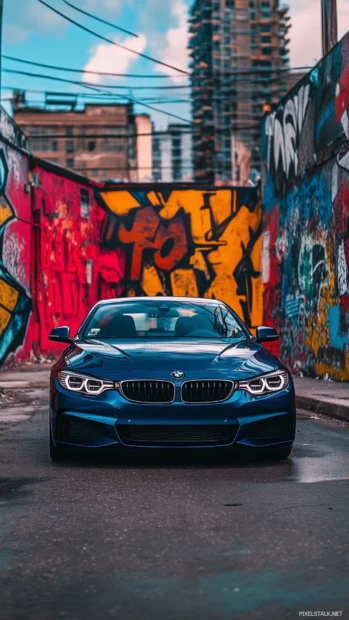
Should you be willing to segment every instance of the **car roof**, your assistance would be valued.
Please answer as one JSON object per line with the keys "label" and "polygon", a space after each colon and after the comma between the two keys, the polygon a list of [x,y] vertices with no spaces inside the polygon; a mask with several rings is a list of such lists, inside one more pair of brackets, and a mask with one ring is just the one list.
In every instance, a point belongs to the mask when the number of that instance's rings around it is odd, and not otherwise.
{"label": "car roof", "polygon": [[123,297],[103,300],[99,301],[96,305],[105,305],[116,304],[127,301],[127,302],[138,301],[148,301],[152,302],[163,303],[173,301],[187,302],[206,303],[224,303],[219,300],[215,299],[211,299],[196,297],[185,297],[163,296],[157,296],[153,297],[147,296],[141,296],[137,297]]}

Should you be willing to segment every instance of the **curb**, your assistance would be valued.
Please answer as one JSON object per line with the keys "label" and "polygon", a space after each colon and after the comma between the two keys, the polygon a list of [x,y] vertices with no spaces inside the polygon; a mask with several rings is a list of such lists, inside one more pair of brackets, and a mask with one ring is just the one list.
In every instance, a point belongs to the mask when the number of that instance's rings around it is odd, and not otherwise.
{"label": "curb", "polygon": [[323,401],[309,397],[303,396],[298,396],[296,393],[296,405],[297,409],[301,409],[339,420],[349,422],[349,406],[339,404],[332,402]]}

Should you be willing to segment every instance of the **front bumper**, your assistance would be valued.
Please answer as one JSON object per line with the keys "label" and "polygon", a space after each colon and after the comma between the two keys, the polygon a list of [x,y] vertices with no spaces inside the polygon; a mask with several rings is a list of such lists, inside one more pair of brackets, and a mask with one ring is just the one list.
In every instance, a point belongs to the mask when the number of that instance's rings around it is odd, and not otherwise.
{"label": "front bumper", "polygon": [[114,445],[123,448],[227,448],[237,445],[260,447],[291,445],[295,435],[295,399],[292,381],[284,391],[265,396],[255,397],[242,390],[237,390],[228,400],[219,403],[195,404],[183,403],[180,399],[180,383],[176,388],[176,400],[169,404],[155,404],[135,403],[128,401],[116,390],[107,391],[98,396],[91,397],[70,392],[61,386],[56,377],[51,382],[51,402],[50,409],[52,436],[53,441],[56,445],[95,448],[100,448]]}

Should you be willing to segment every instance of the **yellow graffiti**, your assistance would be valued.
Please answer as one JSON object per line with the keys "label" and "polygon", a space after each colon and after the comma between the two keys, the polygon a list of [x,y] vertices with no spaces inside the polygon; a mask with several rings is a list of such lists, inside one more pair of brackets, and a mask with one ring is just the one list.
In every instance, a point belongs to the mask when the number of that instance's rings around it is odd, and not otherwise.
{"label": "yellow graffiti", "polygon": [[7,221],[13,217],[13,211],[9,204],[8,203],[4,198],[4,196],[0,196],[0,227]]}
{"label": "yellow graffiti", "polygon": [[171,273],[171,282],[172,292],[174,296],[179,297],[199,297],[199,293],[196,280],[195,274],[192,269],[177,269]]}
{"label": "yellow graffiti", "polygon": [[[229,305],[244,319],[247,312],[251,326],[261,325],[263,316],[263,287],[261,277],[261,239],[260,230],[262,214],[261,206],[257,201],[252,209],[238,201],[238,193],[233,189],[211,190],[175,189],[166,198],[162,192],[148,191],[144,196],[144,202],[139,198],[140,194],[122,190],[102,192],[101,196],[109,210],[121,219],[122,231],[129,231],[134,217],[131,212],[144,208],[153,209],[164,227],[163,232],[157,236],[157,231],[152,226],[151,214],[147,216],[143,235],[137,257],[149,248],[141,267],[140,285],[144,295],[198,296],[221,299]],[[173,226],[176,219],[182,218],[187,236],[188,254],[168,274],[168,285],[156,263],[161,252],[159,245],[166,236],[167,227]],[[120,246],[126,248],[129,257],[138,241],[123,232],[123,241]],[[126,282],[126,294],[130,294],[130,284],[134,295],[134,282]],[[110,239],[112,234],[106,226],[106,239]],[[155,257],[153,262],[149,263],[152,250]],[[123,224],[128,216],[132,218],[127,224]],[[111,220],[109,225],[112,232],[114,224]]]}
{"label": "yellow graffiti", "polygon": [[18,291],[5,282],[4,280],[0,279],[0,305],[8,310],[13,311],[16,305],[18,298]]}
{"label": "yellow graffiti", "polygon": [[142,288],[144,292],[147,296],[155,296],[163,294],[163,289],[160,278],[156,269],[154,265],[147,266],[143,269],[142,280]]}
{"label": "yellow graffiti", "polygon": [[15,309],[19,296],[18,291],[5,282],[3,279],[0,279],[0,337],[7,327],[10,321],[11,317],[11,313]]}
{"label": "yellow graffiti", "polygon": [[130,209],[132,209],[140,206],[139,202],[133,197],[131,193],[127,191],[122,190],[117,192],[114,191],[102,192],[101,196],[107,205],[110,210],[119,216],[125,215],[129,213]]}
{"label": "yellow graffiti", "polygon": [[6,309],[0,307],[0,336],[2,335],[9,323],[11,318],[11,314],[5,310]]}

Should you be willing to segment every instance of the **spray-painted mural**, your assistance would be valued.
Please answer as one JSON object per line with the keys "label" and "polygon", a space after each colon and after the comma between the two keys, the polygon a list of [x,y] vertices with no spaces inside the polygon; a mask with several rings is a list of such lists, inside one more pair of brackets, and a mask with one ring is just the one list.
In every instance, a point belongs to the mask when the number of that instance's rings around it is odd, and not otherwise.
{"label": "spray-painted mural", "polygon": [[347,35],[321,63],[282,101],[277,110],[266,118],[264,127],[263,154],[265,165],[263,194],[264,210],[264,227],[262,249],[262,267],[264,288],[265,322],[276,326],[282,334],[279,353],[291,369],[306,374],[323,376],[327,374],[334,379],[349,379],[349,126],[349,36]]}
{"label": "spray-painted mural", "polygon": [[33,282],[38,319],[38,342],[40,351],[52,351],[52,343],[47,339],[52,327],[65,324],[70,326],[72,334],[75,334],[82,321],[92,306],[100,299],[121,296],[124,280],[124,256],[122,250],[106,248],[103,242],[102,233],[106,216],[104,210],[97,205],[94,195],[95,188],[92,184],[82,183],[77,179],[55,173],[51,170],[39,168],[35,170],[39,179],[39,187],[35,189],[33,212],[40,231],[40,238],[36,241],[34,250],[37,276]]}
{"label": "spray-painted mural", "polygon": [[262,321],[261,244],[261,207],[258,191],[254,188],[222,189],[160,189],[155,186],[148,188],[137,187],[129,190],[115,189],[99,192],[99,202],[107,213],[102,232],[102,243],[105,250],[114,251],[121,249],[125,255],[125,270],[124,295],[165,295],[202,297],[223,299],[240,314],[249,326],[256,326]]}
{"label": "spray-painted mural", "polygon": [[46,356],[58,353],[63,345],[51,343],[47,337],[54,326],[68,324],[73,335],[91,307],[100,299],[137,295],[203,296],[223,299],[234,308],[250,327],[254,327],[262,322],[261,231],[262,217],[259,191],[254,188],[202,189],[195,187],[179,189],[174,186],[142,185],[123,187],[97,184],[30,156],[5,139],[0,150],[0,366],[25,360],[43,360]]}
{"label": "spray-painted mural", "polygon": [[4,145],[0,150],[0,366],[24,344],[25,337],[31,308],[31,302],[29,294],[29,276],[30,266],[29,262],[30,250],[30,222],[27,218],[29,214],[24,199],[18,206],[17,201],[20,182],[24,179],[27,171],[26,161],[11,148]]}

